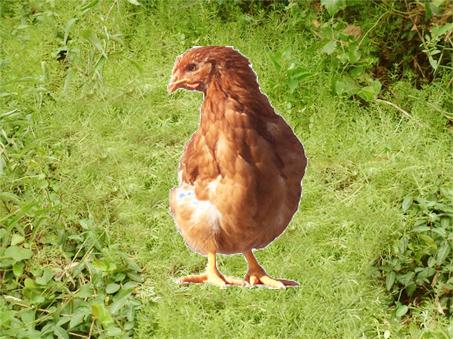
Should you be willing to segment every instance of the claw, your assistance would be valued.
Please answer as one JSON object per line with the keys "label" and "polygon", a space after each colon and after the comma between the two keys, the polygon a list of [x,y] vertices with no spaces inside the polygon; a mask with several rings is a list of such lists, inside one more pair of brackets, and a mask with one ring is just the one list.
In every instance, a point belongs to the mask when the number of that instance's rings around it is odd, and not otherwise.
{"label": "claw", "polygon": [[184,284],[199,283],[209,283],[213,285],[217,286],[221,288],[225,288],[227,286],[244,286],[247,284],[244,280],[234,277],[224,276],[219,273],[215,274],[207,273],[205,274],[197,275],[193,275],[182,277],[178,279],[178,283]]}
{"label": "claw", "polygon": [[192,275],[179,278],[178,282],[183,284],[196,283],[209,283],[219,287],[224,288],[231,285],[238,286],[245,286],[246,282],[244,280],[237,278],[228,276],[224,276],[217,270],[216,264],[215,253],[208,253],[208,264],[206,269],[206,273],[199,275]]}
{"label": "claw", "polygon": [[300,285],[295,281],[283,279],[276,279],[272,278],[266,274],[250,273],[245,277],[245,281],[249,283],[251,287],[252,286],[260,286],[272,288],[277,289],[284,289],[287,287],[295,287]]}
{"label": "claw", "polygon": [[284,289],[291,286],[294,287],[300,285],[295,281],[283,279],[276,279],[269,276],[265,271],[258,263],[251,250],[244,254],[249,266],[249,268],[244,280],[252,286],[261,286],[278,289]]}

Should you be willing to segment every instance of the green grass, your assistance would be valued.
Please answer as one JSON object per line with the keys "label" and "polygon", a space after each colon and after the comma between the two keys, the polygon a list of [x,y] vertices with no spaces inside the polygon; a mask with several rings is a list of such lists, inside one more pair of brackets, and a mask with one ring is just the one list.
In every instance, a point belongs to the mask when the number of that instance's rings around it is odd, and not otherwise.
{"label": "green grass", "polygon": [[[328,338],[351,337],[383,337],[386,330],[393,335],[448,337],[453,335],[453,323],[436,312],[435,304],[424,304],[413,310],[411,318],[397,319],[382,282],[373,280],[371,273],[372,262],[387,250],[391,241],[406,225],[400,202],[407,194],[427,194],[440,186],[451,187],[453,166],[451,129],[442,113],[451,97],[447,89],[448,75],[419,90],[404,81],[395,83],[385,98],[410,112],[410,120],[384,102],[374,102],[364,105],[349,99],[333,96],[330,91],[331,78],[336,74],[326,66],[316,37],[307,29],[314,14],[307,10],[306,22],[296,24],[290,14],[260,13],[248,18],[232,10],[230,17],[223,20],[214,14],[214,3],[156,2],[144,7],[136,7],[124,1],[98,4],[84,13],[78,2],[55,2],[55,8],[39,0],[33,13],[28,4],[10,4],[2,19],[1,92],[1,113],[17,110],[17,121],[24,121],[19,140],[25,146],[7,147],[7,168],[0,180],[0,191],[11,191],[20,182],[25,195],[39,202],[43,193],[49,191],[30,176],[44,173],[50,186],[61,202],[60,215],[37,223],[40,234],[70,227],[80,218],[89,218],[104,228],[109,242],[135,259],[142,268],[144,281],[137,291],[142,303],[134,333],[137,338],[161,337]],[[303,183],[304,195],[299,210],[285,234],[256,256],[271,275],[299,280],[300,288],[281,291],[260,289],[228,288],[223,290],[212,286],[178,286],[173,278],[203,270],[206,259],[191,252],[184,244],[168,212],[168,190],[177,184],[176,171],[183,146],[197,126],[201,95],[183,92],[169,97],[165,90],[175,57],[191,45],[234,45],[250,58],[259,77],[261,86],[275,107],[295,129],[305,146],[310,163]],[[271,60],[278,51],[289,51],[290,58],[310,74],[291,95]],[[245,275],[245,261],[239,256],[219,257],[221,272],[238,276]],[[52,266],[59,255],[51,245],[34,252],[32,263]],[[66,61],[57,61],[54,54],[61,45],[67,21],[76,16],[79,20],[71,27]],[[372,27],[372,17],[364,24]]]}

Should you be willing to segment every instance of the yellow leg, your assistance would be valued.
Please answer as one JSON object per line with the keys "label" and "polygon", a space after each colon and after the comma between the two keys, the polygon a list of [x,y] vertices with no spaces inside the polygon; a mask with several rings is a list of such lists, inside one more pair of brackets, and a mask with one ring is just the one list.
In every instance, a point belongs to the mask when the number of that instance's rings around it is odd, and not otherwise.
{"label": "yellow leg", "polygon": [[258,285],[266,286],[272,288],[284,288],[287,286],[298,286],[299,284],[295,281],[283,279],[275,279],[270,277],[260,265],[257,261],[252,251],[251,250],[243,253],[248,264],[248,270],[245,279],[251,286]]}
{"label": "yellow leg", "polygon": [[192,275],[179,278],[179,283],[209,283],[220,287],[224,287],[228,285],[236,285],[241,286],[246,285],[244,281],[240,279],[232,277],[224,276],[218,271],[216,264],[216,253],[211,251],[208,255],[208,261],[205,273],[200,275]]}

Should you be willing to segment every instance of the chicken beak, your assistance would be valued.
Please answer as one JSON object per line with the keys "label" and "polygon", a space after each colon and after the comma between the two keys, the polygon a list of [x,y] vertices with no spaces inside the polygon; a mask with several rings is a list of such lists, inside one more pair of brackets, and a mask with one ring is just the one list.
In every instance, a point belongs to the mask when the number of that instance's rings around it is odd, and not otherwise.
{"label": "chicken beak", "polygon": [[186,80],[186,79],[177,80],[177,79],[172,77],[169,84],[167,88],[168,92],[171,93],[180,88],[185,84]]}

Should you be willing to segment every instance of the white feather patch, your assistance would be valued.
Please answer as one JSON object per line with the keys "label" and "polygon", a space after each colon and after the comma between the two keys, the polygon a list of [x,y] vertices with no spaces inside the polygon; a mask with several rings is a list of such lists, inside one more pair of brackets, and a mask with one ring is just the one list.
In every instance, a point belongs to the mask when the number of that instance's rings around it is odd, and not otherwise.
{"label": "white feather patch", "polygon": [[[187,207],[192,210],[191,220],[190,221],[195,224],[202,222],[209,224],[210,226],[214,228],[218,227],[219,220],[221,216],[218,210],[215,205],[210,202],[206,200],[197,200],[195,193],[193,185],[184,185],[177,188],[176,199],[178,205],[183,205]],[[208,184],[210,192],[215,189],[218,183],[218,179]]]}

